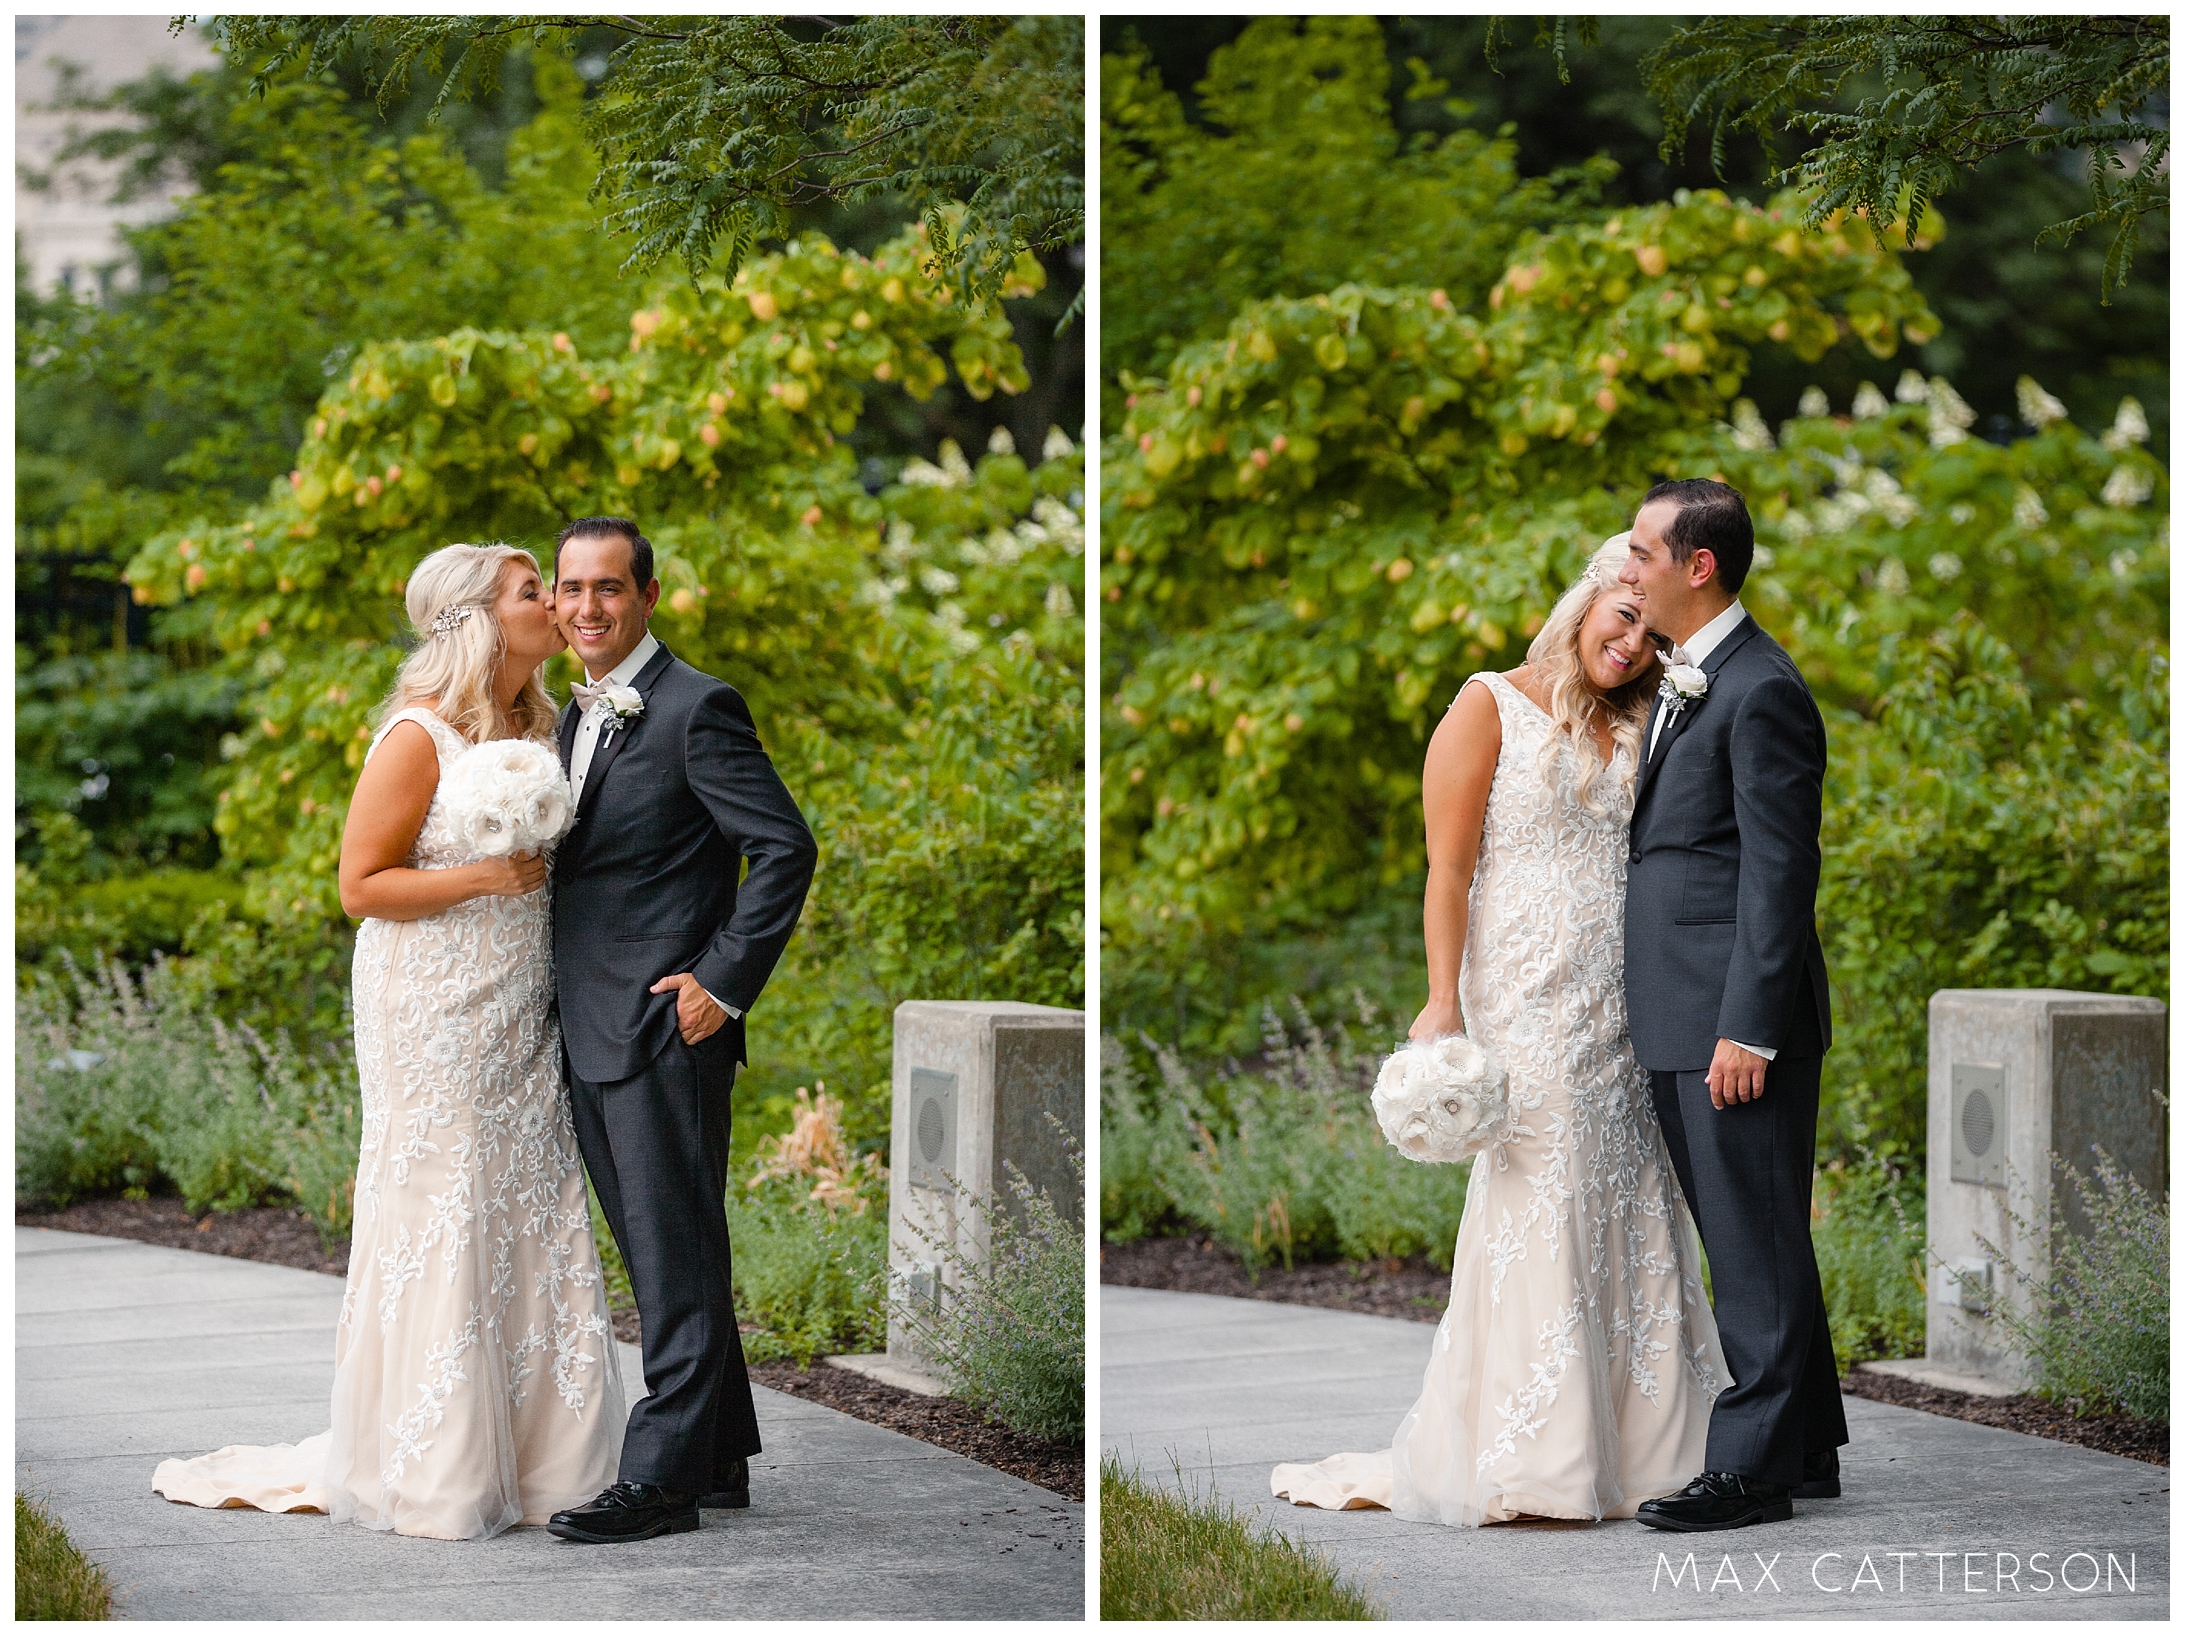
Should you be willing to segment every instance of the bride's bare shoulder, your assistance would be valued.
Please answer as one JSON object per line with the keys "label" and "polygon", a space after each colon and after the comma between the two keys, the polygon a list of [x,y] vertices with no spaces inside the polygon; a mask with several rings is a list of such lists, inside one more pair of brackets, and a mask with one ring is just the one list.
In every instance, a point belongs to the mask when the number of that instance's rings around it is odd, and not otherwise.
{"label": "bride's bare shoulder", "polygon": [[1434,735],[1433,745],[1462,754],[1466,749],[1491,755],[1499,749],[1502,734],[1501,713],[1491,685],[1485,679],[1488,673],[1482,672],[1469,679],[1452,701]]}

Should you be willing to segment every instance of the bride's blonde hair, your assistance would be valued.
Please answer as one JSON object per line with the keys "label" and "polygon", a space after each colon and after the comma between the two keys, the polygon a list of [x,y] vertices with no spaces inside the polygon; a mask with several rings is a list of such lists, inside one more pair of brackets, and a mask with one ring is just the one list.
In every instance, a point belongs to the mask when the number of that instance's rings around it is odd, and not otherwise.
{"label": "bride's blonde hair", "polygon": [[[529,552],[503,544],[450,544],[428,555],[409,575],[405,595],[406,611],[422,643],[404,662],[378,717],[382,721],[406,708],[432,700],[434,712],[472,744],[486,742],[504,729],[491,686],[506,647],[494,607],[509,563],[538,570]],[[523,738],[545,739],[551,736],[557,715],[536,669],[516,697],[507,726]]]}
{"label": "bride's blonde hair", "polygon": [[1593,555],[1584,573],[1560,598],[1526,654],[1548,698],[1551,729],[1543,756],[1554,757],[1560,739],[1567,738],[1575,749],[1579,767],[1578,798],[1590,810],[1598,810],[1591,796],[1598,780],[1609,768],[1599,751],[1594,733],[1603,725],[1609,726],[1613,743],[1629,752],[1634,772],[1656,666],[1650,661],[1629,681],[1605,695],[1594,690],[1586,681],[1578,645],[1578,633],[1599,596],[1618,587],[1617,574],[1628,556],[1629,532],[1609,538]]}

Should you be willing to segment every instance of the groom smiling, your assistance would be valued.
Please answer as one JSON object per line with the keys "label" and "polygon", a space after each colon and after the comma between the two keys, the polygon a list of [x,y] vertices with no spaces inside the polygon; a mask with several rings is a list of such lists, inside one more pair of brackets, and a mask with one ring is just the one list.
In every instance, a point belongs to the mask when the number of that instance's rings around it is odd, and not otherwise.
{"label": "groom smiling", "polygon": [[748,709],[736,690],[676,659],[646,628],[660,593],[650,544],[629,520],[590,517],[563,530],[555,559],[555,614],[587,674],[559,722],[560,751],[577,799],[577,817],[554,862],[554,962],[577,1137],[595,1191],[626,1264],[641,1318],[647,1395],[632,1408],[617,1481],[589,1505],[555,1514],[548,1527],[566,1540],[612,1544],[698,1529],[700,1508],[749,1505],[748,1460],[761,1446],[733,1304],[724,1202],[730,1147],[730,1093],[745,1052],[744,1021],[795,929],[817,860],[813,837],[763,749]]}
{"label": "groom smiling", "polygon": [[1720,481],[1693,479],[1657,484],[1635,515],[1620,579],[1643,594],[1648,625],[1677,642],[1647,727],[1628,855],[1625,978],[1632,1045],[1650,1077],[1660,1127],[1709,1257],[1716,1316],[1732,1384],[1713,1404],[1703,1472],[1682,1492],[1642,1504],[1638,1521],[1675,1531],[1711,1531],[1791,1518],[1794,1500],[1838,1495],[1838,1447],[1849,1441],[1809,1222],[1819,1088],[1830,1032],[1827,972],[1815,922],[1826,740],[1822,718],[1795,664],[1736,599],[1754,557],[1753,527],[1742,494]]}

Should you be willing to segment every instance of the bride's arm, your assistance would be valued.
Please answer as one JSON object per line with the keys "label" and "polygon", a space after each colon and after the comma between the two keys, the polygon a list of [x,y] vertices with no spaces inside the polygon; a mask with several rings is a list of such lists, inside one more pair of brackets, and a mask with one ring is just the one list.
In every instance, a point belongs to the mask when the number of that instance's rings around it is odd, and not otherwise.
{"label": "bride's arm", "polygon": [[1415,1040],[1464,1030],[1459,990],[1462,956],[1468,933],[1468,898],[1479,850],[1487,803],[1501,741],[1500,715],[1488,686],[1464,688],[1434,733],[1421,776],[1429,875],[1424,898],[1424,928],[1430,997],[1409,1031]]}
{"label": "bride's arm", "polygon": [[349,807],[337,875],[342,906],[350,917],[402,921],[420,918],[484,895],[522,895],[544,885],[547,863],[539,856],[488,860],[447,869],[421,870],[405,866],[429,810],[439,777],[438,753],[426,729],[411,720],[397,724],[365,763]]}

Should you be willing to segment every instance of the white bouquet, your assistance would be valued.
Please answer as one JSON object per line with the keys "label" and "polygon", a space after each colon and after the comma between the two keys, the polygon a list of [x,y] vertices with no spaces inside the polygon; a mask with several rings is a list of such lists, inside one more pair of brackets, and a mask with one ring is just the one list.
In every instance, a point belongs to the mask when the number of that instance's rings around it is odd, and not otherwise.
{"label": "white bouquet", "polygon": [[1500,1136],[1508,1122],[1507,1073],[1487,1050],[1458,1033],[1406,1043],[1384,1061],[1372,1094],[1374,1112],[1386,1139],[1409,1159],[1433,1163],[1455,1162],[1488,1146]]}
{"label": "white bouquet", "polygon": [[477,745],[460,755],[440,784],[440,793],[456,832],[466,846],[483,857],[541,850],[565,833],[573,820],[575,804],[555,751],[528,739],[501,739]]}

